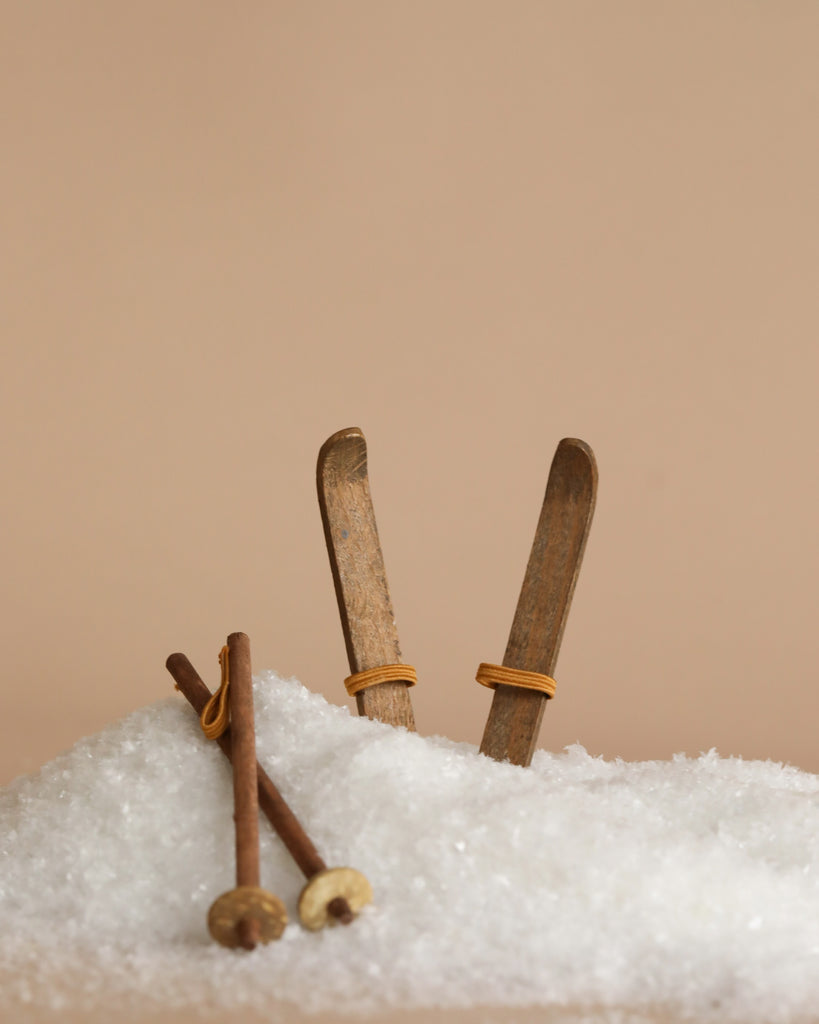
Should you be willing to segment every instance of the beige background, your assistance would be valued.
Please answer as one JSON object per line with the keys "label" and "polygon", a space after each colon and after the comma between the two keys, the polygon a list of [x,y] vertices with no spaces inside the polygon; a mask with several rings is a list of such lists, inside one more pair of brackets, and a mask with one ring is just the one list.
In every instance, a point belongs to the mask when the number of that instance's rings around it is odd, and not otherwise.
{"label": "beige background", "polygon": [[819,237],[819,5],[803,2],[440,2],[48,3],[0,2],[0,272],[3,663],[0,783],[31,769],[112,719],[172,692],[164,657],[180,649],[215,683],[217,650],[232,629],[251,634],[255,668],[273,667],[342,704],[346,661],[315,495],[314,458],[328,434],[355,423],[368,435],[374,501],[405,656],[422,678],[413,695],[420,732],[479,742],[491,695],[472,681],[478,661],[502,658],[555,444],[569,434],[593,445],[601,468],[598,508],[558,666],[559,692],[544,721],[541,741],[553,750],[578,740],[593,752],[636,760],[704,750],[781,760],[817,771],[817,369]]}

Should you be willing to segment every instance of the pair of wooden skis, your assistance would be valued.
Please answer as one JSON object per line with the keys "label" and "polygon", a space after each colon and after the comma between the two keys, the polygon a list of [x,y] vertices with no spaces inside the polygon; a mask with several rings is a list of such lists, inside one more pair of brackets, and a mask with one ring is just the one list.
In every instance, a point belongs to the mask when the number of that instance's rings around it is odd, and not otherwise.
{"label": "pair of wooden skis", "polygon": [[[360,429],[352,427],[333,434],[320,449],[317,470],[318,495],[351,674],[401,662],[401,653],[369,488],[366,440]],[[596,496],[597,472],[593,451],[582,440],[564,439],[559,443],[551,467],[546,492],[502,666],[550,677],[554,670],[592,518]],[[547,698],[544,692],[498,682],[480,749],[487,756],[525,766],[531,762]],[[359,714],[414,730],[415,724],[407,683],[396,679],[368,687],[355,694]]]}

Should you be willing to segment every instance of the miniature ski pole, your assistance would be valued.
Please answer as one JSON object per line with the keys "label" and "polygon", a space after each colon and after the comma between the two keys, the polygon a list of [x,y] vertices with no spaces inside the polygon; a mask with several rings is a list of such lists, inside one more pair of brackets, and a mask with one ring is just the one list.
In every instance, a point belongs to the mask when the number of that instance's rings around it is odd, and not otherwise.
{"label": "miniature ski pole", "polygon": [[[282,795],[257,760],[255,766],[258,783],[258,803],[307,880],[299,899],[299,914],[303,924],[312,930],[336,922],[350,924],[360,909],[372,900],[372,891],[368,881],[361,873],[351,868],[328,868]],[[184,653],[174,653],[167,658],[166,666],[180,691],[199,716],[213,696]],[[231,727],[217,738],[217,742],[228,760],[232,759]]]}
{"label": "miniature ski pole", "polygon": [[223,945],[251,950],[259,943],[266,943],[281,936],[287,921],[286,911],[280,899],[260,887],[258,808],[253,701],[249,638],[243,633],[232,633],[222,653],[223,673],[223,688],[228,690],[229,713],[231,725],[236,859],[236,888],[220,896],[211,907],[207,917],[210,934]]}

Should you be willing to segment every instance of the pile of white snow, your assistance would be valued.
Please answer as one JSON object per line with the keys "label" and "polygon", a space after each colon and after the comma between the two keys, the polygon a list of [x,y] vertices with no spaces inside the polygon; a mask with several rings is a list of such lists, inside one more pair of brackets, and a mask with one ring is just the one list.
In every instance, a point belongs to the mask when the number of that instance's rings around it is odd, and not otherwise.
{"label": "pile of white snow", "polygon": [[0,791],[0,1012],[25,1006],[76,1009],[119,1006],[247,1009],[264,1017],[282,999],[310,1012],[488,1005],[665,1008],[676,1015],[707,1021],[777,1024],[819,1014],[819,777],[777,764],[704,756],[643,763],[606,762],[575,746],[560,754],[537,753],[530,770],[493,762],[468,745],[413,734],[356,717],[291,681],[266,672],[254,682],[258,756],[330,866],[354,866],[371,881],[376,901],[352,925],[310,934],[299,925],[296,903],[305,879],[262,816],[262,884],[284,900],[291,920],[281,940],[249,953],[226,950],[210,940],[205,923],[210,903],[235,884],[231,773],[219,747],[204,738],[192,710],[179,695],[145,707]]}

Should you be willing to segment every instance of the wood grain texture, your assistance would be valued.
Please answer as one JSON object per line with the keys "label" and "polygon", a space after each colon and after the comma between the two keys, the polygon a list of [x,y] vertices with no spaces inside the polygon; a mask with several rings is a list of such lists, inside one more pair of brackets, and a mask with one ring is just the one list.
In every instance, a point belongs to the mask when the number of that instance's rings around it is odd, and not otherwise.
{"label": "wood grain texture", "polygon": [[[597,485],[597,469],[592,449],[582,441],[570,438],[561,440],[553,459],[536,533],[503,662],[504,666],[553,675],[593,515]],[[493,758],[527,766],[531,763],[547,698],[545,694],[500,684],[495,691],[480,750]]]}
{"label": "wood grain texture", "polygon": [[229,696],[231,729],[236,853],[236,886],[259,887],[260,877],[256,748],[249,637],[243,633],[232,633],[228,637],[230,683]]}
{"label": "wood grain texture", "polygon": [[[352,427],[336,432],[323,444],[318,457],[316,486],[351,674],[402,661],[398,636],[370,492],[366,441],[360,428]],[[377,684],[355,695],[359,714],[415,731],[415,722],[407,684],[397,681]]]}

